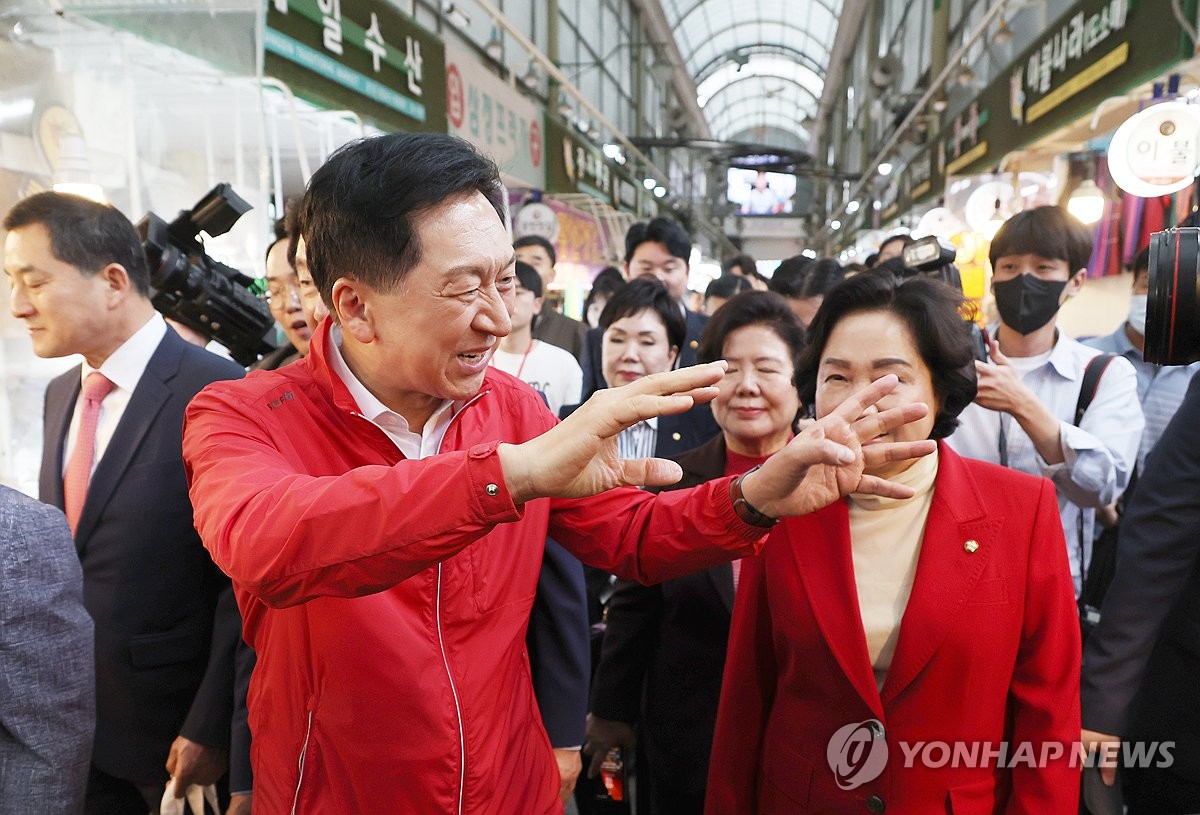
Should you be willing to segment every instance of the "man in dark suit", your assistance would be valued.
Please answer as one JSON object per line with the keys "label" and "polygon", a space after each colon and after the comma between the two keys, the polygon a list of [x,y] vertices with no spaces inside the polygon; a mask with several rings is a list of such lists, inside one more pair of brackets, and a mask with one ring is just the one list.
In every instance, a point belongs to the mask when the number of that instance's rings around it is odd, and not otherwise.
{"label": "man in dark suit", "polygon": [[[688,310],[684,305],[690,268],[691,238],[679,223],[665,217],[657,217],[648,222],[634,223],[627,232],[624,272],[627,279],[632,280],[642,277],[653,277],[663,283],[683,314],[686,322],[686,336],[677,359],[677,367],[686,367],[696,364],[696,351],[708,317],[701,313]],[[596,390],[606,387],[601,366],[601,329],[591,329],[587,334],[581,365],[584,371],[582,399],[586,401]]]}
{"label": "man in dark suit", "polygon": [[[1146,460],[1144,470],[1127,504],[1118,539],[1117,568],[1103,603],[1101,619],[1089,637],[1083,658],[1082,696],[1083,743],[1174,742],[1171,765],[1122,768],[1129,815],[1192,813],[1200,811],[1200,711],[1196,695],[1196,678],[1200,671],[1200,518],[1200,447],[1195,434],[1200,422],[1200,378],[1193,378],[1182,404]],[[1161,753],[1155,752],[1153,764],[1160,764]]]}
{"label": "man in dark suit", "polygon": [[95,688],[92,621],[83,607],[81,571],[63,513],[9,488],[0,486],[0,585],[5,593],[0,605],[0,808],[7,813],[78,813],[82,807],[95,721]]}
{"label": "man in dark suit", "polygon": [[155,812],[169,774],[181,792],[189,783],[213,784],[225,770],[233,694],[233,650],[241,628],[236,613],[216,614],[219,596],[232,590],[206,553],[194,529],[181,455],[182,416],[188,401],[207,383],[243,375],[237,364],[187,344],[166,325],[149,300],[149,272],[139,238],[128,220],[113,208],[70,195],[43,192],[19,202],[6,216],[5,269],[12,285],[12,313],[27,325],[35,353],[43,358],[81,354],[85,362],[52,381],[46,393],[40,498],[66,511],[83,571],[84,606],[95,621],[97,717],[85,812],[109,815]]}
{"label": "man in dark suit", "polygon": [[[582,358],[587,328],[586,324],[568,317],[547,305],[537,316],[533,325],[533,338],[567,350],[578,360]],[[517,260],[527,263],[537,271],[542,280],[542,288],[547,291],[556,274],[555,269],[557,258],[553,245],[546,238],[539,236],[524,236],[513,243]]]}

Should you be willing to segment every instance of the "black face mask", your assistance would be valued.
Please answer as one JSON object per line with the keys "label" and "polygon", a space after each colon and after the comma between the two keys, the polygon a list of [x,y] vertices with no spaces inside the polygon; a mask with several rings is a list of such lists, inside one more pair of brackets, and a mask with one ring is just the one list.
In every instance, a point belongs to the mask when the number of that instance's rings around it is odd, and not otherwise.
{"label": "black face mask", "polygon": [[1027,335],[1043,327],[1054,318],[1060,307],[1060,297],[1068,281],[1046,281],[1029,274],[1022,274],[1009,280],[993,283],[993,290],[998,311],[1004,324],[1022,335]]}

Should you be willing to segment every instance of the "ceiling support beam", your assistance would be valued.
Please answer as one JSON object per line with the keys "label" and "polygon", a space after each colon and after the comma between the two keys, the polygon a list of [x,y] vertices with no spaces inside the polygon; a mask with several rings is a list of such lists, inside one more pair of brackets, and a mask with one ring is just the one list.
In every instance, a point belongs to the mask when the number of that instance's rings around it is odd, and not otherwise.
{"label": "ceiling support beam", "polygon": [[845,92],[846,72],[849,63],[859,45],[859,38],[867,12],[868,0],[844,0],[830,57],[821,98],[818,107],[811,142],[814,146],[814,154],[818,163],[826,161],[831,118],[839,100]]}
{"label": "ceiling support beam", "polygon": [[697,102],[697,86],[677,45],[672,28],[667,19],[659,0],[634,0],[634,4],[642,13],[644,22],[652,42],[661,43],[662,52],[659,56],[670,63],[674,69],[672,82],[675,92],[692,122],[697,137],[707,139],[712,137],[706,117]]}

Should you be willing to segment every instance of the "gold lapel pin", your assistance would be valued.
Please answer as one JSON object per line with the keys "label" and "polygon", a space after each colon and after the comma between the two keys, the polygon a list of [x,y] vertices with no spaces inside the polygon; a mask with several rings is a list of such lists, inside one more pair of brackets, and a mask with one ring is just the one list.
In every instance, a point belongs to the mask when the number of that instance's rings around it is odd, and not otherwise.
{"label": "gold lapel pin", "polygon": [[972,539],[965,542],[964,545],[964,550],[968,553],[972,554],[979,550],[979,543],[975,540]]}

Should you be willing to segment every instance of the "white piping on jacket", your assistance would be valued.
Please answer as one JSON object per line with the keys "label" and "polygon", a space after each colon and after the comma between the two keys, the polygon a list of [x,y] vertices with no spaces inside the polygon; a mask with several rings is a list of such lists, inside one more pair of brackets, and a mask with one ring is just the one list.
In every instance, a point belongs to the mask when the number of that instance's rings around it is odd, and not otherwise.
{"label": "white piping on jacket", "polygon": [[298,802],[303,779],[305,762],[307,749],[311,733],[311,729],[313,716],[313,711],[309,709],[307,720],[306,731],[304,740],[298,762],[298,767],[299,773],[291,811],[291,815],[296,815],[298,808]]}

